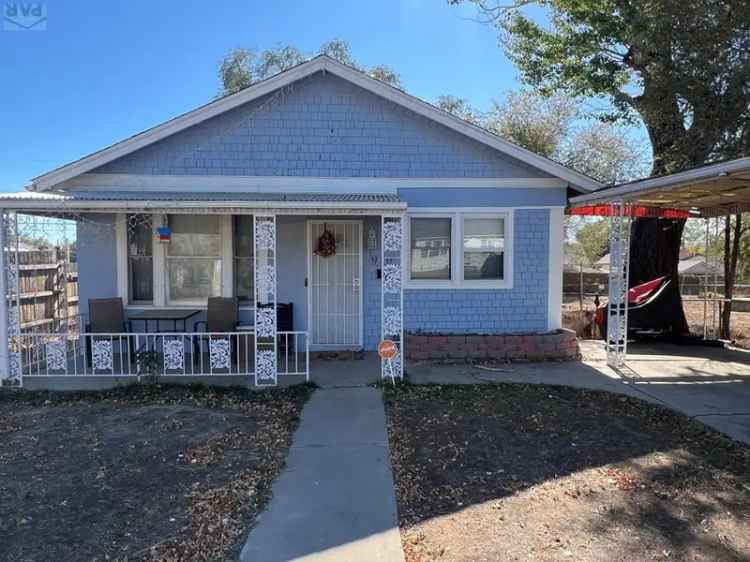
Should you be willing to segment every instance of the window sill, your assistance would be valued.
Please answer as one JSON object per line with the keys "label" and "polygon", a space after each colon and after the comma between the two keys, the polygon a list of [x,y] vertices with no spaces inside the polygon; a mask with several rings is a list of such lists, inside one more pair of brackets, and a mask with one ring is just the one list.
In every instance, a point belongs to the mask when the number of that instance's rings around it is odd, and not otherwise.
{"label": "window sill", "polygon": [[509,281],[488,281],[484,282],[480,281],[444,282],[421,282],[407,281],[404,285],[404,289],[410,290],[421,289],[439,289],[444,290],[467,289],[478,290],[513,289],[513,284]]}

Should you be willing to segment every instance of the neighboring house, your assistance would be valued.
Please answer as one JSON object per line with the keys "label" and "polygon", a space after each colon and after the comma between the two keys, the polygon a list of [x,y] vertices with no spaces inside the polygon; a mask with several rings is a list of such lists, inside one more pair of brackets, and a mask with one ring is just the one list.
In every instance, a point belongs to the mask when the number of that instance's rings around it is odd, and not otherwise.
{"label": "neighboring house", "polygon": [[[723,274],[722,267],[714,265],[708,263],[705,257],[701,255],[696,255],[690,256],[682,252],[678,264],[678,273],[680,277],[697,277],[712,276],[716,275],[723,278]],[[596,262],[596,267],[603,272],[609,269],[611,255],[607,254]]]}
{"label": "neighboring house", "polygon": [[[601,186],[591,179],[515,145],[328,57],[320,56],[283,73],[216,101],[34,179],[28,193],[3,195],[0,204],[6,211],[67,213],[77,220],[81,312],[91,298],[121,296],[130,316],[149,309],[205,309],[207,296],[239,296],[241,323],[255,325],[259,344],[246,351],[259,382],[275,383],[281,359],[276,320],[270,312],[274,303],[293,303],[293,331],[305,334],[311,350],[374,349],[383,337],[404,345],[404,334],[491,334],[542,333],[561,328],[564,208],[569,193],[583,193]],[[327,258],[315,251],[325,229],[335,236],[336,252]],[[183,362],[190,349],[171,339],[169,346]],[[114,375],[119,368],[106,361],[98,365]],[[93,341],[105,353],[113,348]],[[171,241],[156,242],[157,233]]]}
{"label": "neighboring house", "polygon": [[723,270],[721,266],[719,266],[707,263],[706,258],[701,255],[697,255],[685,258],[680,260],[678,264],[678,271],[680,276],[702,277],[707,275],[712,277],[715,275],[721,277],[723,280]]}

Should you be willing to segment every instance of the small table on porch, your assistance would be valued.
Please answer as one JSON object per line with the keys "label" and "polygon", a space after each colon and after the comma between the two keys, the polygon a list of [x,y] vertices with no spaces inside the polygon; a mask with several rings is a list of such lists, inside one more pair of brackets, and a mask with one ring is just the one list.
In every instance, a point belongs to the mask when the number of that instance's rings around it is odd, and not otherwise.
{"label": "small table on porch", "polygon": [[182,332],[187,332],[186,325],[187,320],[200,313],[201,309],[151,309],[135,312],[127,316],[130,321],[144,321],[145,332],[148,332],[149,322],[154,321],[156,324],[156,331],[160,332],[160,322],[165,321],[173,323],[173,331],[178,332],[177,326],[180,321],[182,322]]}

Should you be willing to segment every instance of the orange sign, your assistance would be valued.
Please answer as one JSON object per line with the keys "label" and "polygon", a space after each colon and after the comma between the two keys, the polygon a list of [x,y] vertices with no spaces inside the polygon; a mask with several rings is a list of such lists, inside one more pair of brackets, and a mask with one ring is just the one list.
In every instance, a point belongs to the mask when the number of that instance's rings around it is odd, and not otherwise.
{"label": "orange sign", "polygon": [[394,341],[390,340],[384,340],[379,343],[377,348],[379,356],[383,359],[390,360],[396,357],[398,353],[398,349]]}

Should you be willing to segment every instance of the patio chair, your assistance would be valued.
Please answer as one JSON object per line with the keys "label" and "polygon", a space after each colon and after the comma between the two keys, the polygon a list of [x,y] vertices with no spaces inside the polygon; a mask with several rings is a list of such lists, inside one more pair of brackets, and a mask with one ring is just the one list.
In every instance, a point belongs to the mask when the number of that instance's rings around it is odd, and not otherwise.
{"label": "patio chair", "polygon": [[[195,331],[201,331],[210,333],[225,332],[235,332],[239,322],[239,305],[237,297],[209,297],[207,303],[207,316],[205,321],[200,321],[195,324]],[[200,325],[203,329],[198,329]]]}
{"label": "patio chair", "polygon": [[[197,336],[194,340],[194,351],[195,361],[201,357],[200,349],[202,342],[207,341],[216,333],[236,332],[239,324],[239,302],[237,297],[209,297],[207,303],[207,313],[205,321],[200,321],[195,324],[195,332],[206,332],[206,336]],[[230,337],[231,354],[234,361],[237,352],[236,345],[238,339],[234,337]]]}
{"label": "patio chair", "polygon": [[[88,300],[88,313],[89,321],[85,326],[85,334],[118,334],[131,332],[131,327],[125,316],[122,298],[100,298]],[[118,336],[113,338],[113,343],[117,341],[121,350],[123,342],[127,345],[129,358],[133,361],[136,353],[132,339],[128,337]],[[91,342],[96,336],[86,337],[86,353],[88,364],[91,364]],[[102,337],[107,339],[107,335]]]}
{"label": "patio chair", "polygon": [[[290,332],[294,330],[293,311],[293,303],[277,303],[277,330],[280,332]],[[286,346],[289,345],[289,352],[294,351],[294,341],[293,337],[290,339],[280,336],[278,338],[278,349],[285,353],[286,349]]]}

